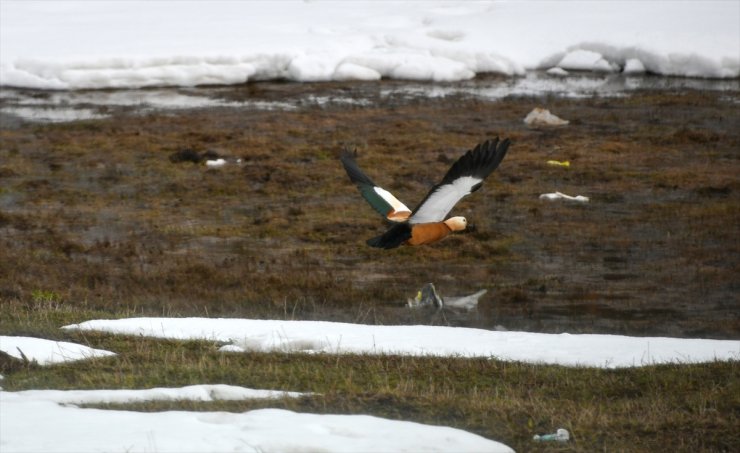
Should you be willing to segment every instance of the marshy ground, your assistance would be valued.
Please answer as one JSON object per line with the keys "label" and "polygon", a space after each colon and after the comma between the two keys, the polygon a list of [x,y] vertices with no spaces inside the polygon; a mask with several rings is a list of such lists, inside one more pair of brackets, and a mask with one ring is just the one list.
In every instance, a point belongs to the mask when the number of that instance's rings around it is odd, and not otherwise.
{"label": "marshy ground", "polygon": [[[485,99],[460,93],[436,98],[370,95],[371,102],[318,102],[281,109],[230,106],[141,112],[134,107],[106,108],[107,118],[56,124],[27,123],[3,116],[0,138],[0,333],[82,340],[82,334],[58,332],[59,325],[97,317],[148,315],[313,319],[386,324],[422,323],[547,332],[584,332],[736,339],[740,336],[740,110],[739,90],[672,89],[634,91],[627,96],[570,98],[549,96]],[[111,369],[99,360],[82,371],[69,365],[48,369],[6,366],[6,389],[75,386],[137,386],[215,382],[265,387],[266,380],[289,390],[315,391],[327,396],[283,406],[316,411],[362,412],[458,426],[500,440],[520,450],[532,449],[531,435],[567,420],[578,441],[568,447],[588,451],[607,448],[729,450],[737,439],[737,363],[653,368],[612,372],[452,359],[287,356],[279,354],[221,355],[209,344],[130,340],[86,334],[83,340],[93,346],[131,352]],[[453,211],[475,223],[477,231],[451,237],[434,246],[383,251],[366,247],[365,241],[386,227],[349,181],[337,158],[343,147],[357,149],[359,163],[373,179],[413,207],[462,152],[494,135],[514,141],[504,162],[479,191],[463,200]],[[381,91],[382,84],[309,84],[267,83],[212,90],[224,102],[251,100],[274,104],[301,96],[352,98],[352,90]],[[414,312],[403,305],[428,281],[444,295],[457,296],[488,289],[477,310],[468,314]],[[530,129],[521,120],[536,106],[571,121],[566,127]],[[541,201],[539,194],[557,191],[591,198],[587,204]],[[216,169],[179,157],[206,154],[230,160]],[[570,161],[568,168],[548,165],[547,160]]]}
{"label": "marshy ground", "polygon": [[[740,113],[736,91],[639,91],[623,97],[574,99],[518,97],[487,101],[461,95],[438,98],[377,97],[372,103],[326,103],[284,111],[232,107],[138,113],[134,108],[120,109],[109,119],[43,125],[6,122],[0,137],[0,295],[5,301],[30,302],[33,294],[51,293],[64,305],[96,308],[121,307],[146,314],[281,317],[379,323],[429,322],[550,332],[591,332],[731,338],[740,336],[738,285],[740,259]],[[478,232],[455,236],[431,247],[385,251],[368,248],[363,241],[385,229],[381,220],[362,200],[336,158],[343,147],[357,148],[359,164],[377,181],[413,207],[463,151],[492,136],[510,137],[514,143],[507,157],[482,190],[465,199],[452,211],[475,222]],[[425,282],[433,282],[443,295],[457,296],[488,288],[477,312],[461,317],[413,314],[403,305]],[[216,92],[227,101],[254,99],[275,103],[307,94],[346,93],[369,85],[337,84],[255,84]],[[543,106],[572,123],[557,129],[529,129],[521,120],[535,106]],[[217,169],[172,157],[185,150],[242,160]],[[591,197],[588,204],[540,201],[540,193],[557,191]],[[571,161],[570,168],[547,166],[547,160]]]}

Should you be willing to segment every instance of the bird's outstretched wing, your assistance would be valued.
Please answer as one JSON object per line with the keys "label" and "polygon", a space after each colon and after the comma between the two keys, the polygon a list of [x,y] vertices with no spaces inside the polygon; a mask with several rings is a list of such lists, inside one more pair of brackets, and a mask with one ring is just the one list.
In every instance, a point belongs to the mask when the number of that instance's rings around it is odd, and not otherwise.
{"label": "bird's outstretched wing", "polygon": [[510,144],[509,138],[499,142],[498,137],[478,145],[473,149],[466,152],[459,160],[455,162],[439,184],[432,188],[427,195],[413,212],[408,221],[413,224],[426,223],[443,221],[450,211],[460,199],[480,188],[484,179],[496,169],[504,157]]}
{"label": "bird's outstretched wing", "polygon": [[352,153],[345,151],[341,157],[341,161],[351,181],[356,184],[360,192],[365,199],[373,208],[388,220],[396,222],[401,222],[407,220],[411,214],[411,210],[388,191],[375,184],[368,176],[363,173],[357,164]]}

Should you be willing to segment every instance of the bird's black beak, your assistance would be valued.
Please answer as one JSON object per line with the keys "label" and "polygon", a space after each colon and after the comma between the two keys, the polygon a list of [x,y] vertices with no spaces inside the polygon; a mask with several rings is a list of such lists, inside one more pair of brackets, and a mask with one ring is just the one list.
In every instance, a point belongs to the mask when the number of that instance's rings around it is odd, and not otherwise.
{"label": "bird's black beak", "polygon": [[465,230],[463,231],[466,233],[473,233],[477,232],[477,228],[475,224],[473,223],[468,223]]}

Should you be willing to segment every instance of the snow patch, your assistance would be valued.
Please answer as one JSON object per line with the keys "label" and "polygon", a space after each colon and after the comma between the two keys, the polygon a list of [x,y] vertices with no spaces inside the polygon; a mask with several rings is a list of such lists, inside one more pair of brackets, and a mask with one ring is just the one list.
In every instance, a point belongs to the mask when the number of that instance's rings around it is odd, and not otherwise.
{"label": "snow patch", "polygon": [[219,389],[216,398],[239,399],[253,391],[229,386],[193,386],[182,389],[156,389],[159,393],[148,391],[67,391],[39,390],[19,392],[0,392],[0,435],[3,451],[85,452],[162,451],[187,451],[210,452],[238,451],[253,452],[316,452],[415,451],[474,451],[513,452],[510,448],[500,443],[454,428],[391,420],[365,415],[306,414],[276,409],[255,410],[242,413],[172,411],[148,413],[128,411],[91,409],[60,405],[67,403],[137,402],[146,397],[161,399],[163,390],[169,390],[165,398],[209,400],[215,387]]}
{"label": "snow patch", "polygon": [[525,70],[554,67],[601,72],[622,70],[630,59],[639,60],[647,72],[671,76],[718,78],[740,77],[740,2],[672,2],[670,9],[660,2],[485,2],[451,6],[434,1],[406,2],[207,2],[95,2],[62,0],[53,2],[0,2],[0,85],[51,90],[240,84],[249,81],[284,79],[297,81],[376,80],[381,77],[430,81],[460,81],[488,72],[522,76]]}
{"label": "snow patch", "polygon": [[646,72],[646,68],[640,60],[636,58],[630,58],[626,60],[623,70],[624,74],[641,74]]}
{"label": "snow patch", "polygon": [[86,330],[176,339],[204,339],[226,343],[229,352],[251,350],[344,354],[345,353],[432,356],[487,357],[505,361],[613,368],[642,366],[666,363],[687,363],[740,359],[740,341],[586,334],[581,335],[491,331],[479,329],[436,326],[382,326],[316,321],[295,321],[195,318],[130,318],[114,320],[92,320],[64,327],[71,330]]}
{"label": "snow patch", "polygon": [[60,404],[118,404],[154,401],[203,401],[261,399],[272,399],[289,397],[294,398],[309,395],[305,393],[255,389],[221,384],[214,385],[194,385],[176,388],[126,389],[102,390],[30,390],[13,392],[13,395],[36,400],[50,401]]}
{"label": "snow patch", "polygon": [[116,354],[109,351],[90,348],[86,346],[68,342],[48,340],[38,338],[18,336],[0,336],[0,350],[11,356],[21,360],[25,358],[30,361],[34,361],[41,365],[47,365],[72,361],[103,357],[114,355]]}
{"label": "snow patch", "polygon": [[564,77],[569,75],[569,72],[562,68],[558,67],[549,68],[546,72],[548,75],[560,77]]}
{"label": "snow patch", "polygon": [[557,66],[566,70],[577,71],[608,72],[612,72],[618,70],[617,66],[609,62],[600,54],[596,52],[588,50],[579,49],[567,53],[559,62]]}
{"label": "snow patch", "polygon": [[57,123],[84,120],[94,120],[108,118],[109,115],[97,113],[96,111],[84,108],[45,108],[23,107],[4,107],[1,112],[36,122],[45,123]]}

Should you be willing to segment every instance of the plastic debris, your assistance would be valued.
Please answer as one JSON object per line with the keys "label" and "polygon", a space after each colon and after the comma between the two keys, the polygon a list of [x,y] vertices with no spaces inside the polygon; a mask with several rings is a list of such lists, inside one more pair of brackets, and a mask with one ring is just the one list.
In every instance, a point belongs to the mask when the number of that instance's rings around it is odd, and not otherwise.
{"label": "plastic debris", "polygon": [[438,294],[435,287],[432,283],[427,283],[417,293],[416,298],[407,300],[407,306],[410,308],[433,307],[438,309],[442,309],[444,305],[442,298]]}
{"label": "plastic debris", "polygon": [[222,167],[227,163],[225,159],[221,158],[217,158],[219,159],[211,160],[206,160],[206,166],[210,168],[218,168]]}
{"label": "plastic debris", "polygon": [[569,124],[570,121],[564,120],[549,112],[549,110],[538,107],[532,110],[524,119],[525,124],[532,127],[543,126],[560,126]]}
{"label": "plastic debris", "polygon": [[554,434],[534,435],[533,440],[538,442],[547,441],[552,441],[565,442],[569,440],[570,438],[569,432],[566,429],[560,428]]}
{"label": "plastic debris", "polygon": [[448,308],[456,309],[471,310],[477,307],[479,300],[483,295],[487,293],[487,289],[483,289],[473,294],[468,296],[448,298],[444,300],[444,306]]}
{"label": "plastic debris", "polygon": [[549,165],[553,166],[568,167],[570,166],[570,162],[568,161],[562,161],[552,160],[548,160],[546,163]]}
{"label": "plastic debris", "polygon": [[555,192],[553,193],[548,193],[542,194],[538,197],[542,200],[548,200],[552,201],[561,200],[565,200],[579,202],[584,203],[589,202],[589,198],[581,195],[574,196],[570,196],[559,192]]}
{"label": "plastic debris", "polygon": [[410,308],[433,307],[439,310],[446,308],[456,310],[471,310],[477,307],[479,299],[488,291],[484,289],[468,296],[458,297],[452,297],[444,299],[437,293],[436,289],[432,283],[427,283],[417,293],[416,298],[407,300],[407,306]]}

